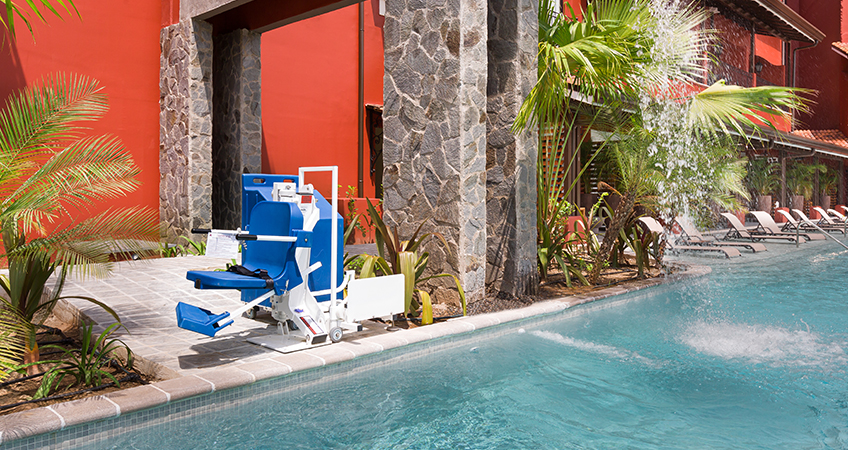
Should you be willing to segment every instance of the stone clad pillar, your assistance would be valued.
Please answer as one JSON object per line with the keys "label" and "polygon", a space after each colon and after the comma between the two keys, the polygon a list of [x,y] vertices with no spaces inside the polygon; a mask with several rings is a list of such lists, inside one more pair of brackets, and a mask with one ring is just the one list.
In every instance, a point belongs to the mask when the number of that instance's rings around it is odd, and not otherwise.
{"label": "stone clad pillar", "polygon": [[162,29],[160,36],[160,202],[160,218],[164,225],[164,238],[172,243],[180,236],[189,236],[191,227],[210,228],[212,224],[211,204],[212,178],[211,142],[212,138],[212,26],[203,21],[188,19]]}
{"label": "stone clad pillar", "polygon": [[536,131],[529,131],[516,136],[510,130],[523,100],[530,91],[537,76],[538,30],[538,2],[534,0],[488,0],[488,54],[487,155],[486,159],[487,179],[486,207],[487,211],[487,260],[486,283],[489,291],[512,297],[534,294],[538,291],[536,209],[536,165],[538,138]]}
{"label": "stone clad pillar", "polygon": [[212,192],[212,227],[219,229],[235,229],[241,226],[241,173],[261,173],[261,34],[241,29],[227,34],[214,37],[213,78],[214,89],[213,100],[215,107],[213,115],[212,156],[213,163]]}
{"label": "stone clad pillar", "polygon": [[[409,238],[422,222],[427,221],[424,232],[440,232],[449,243],[446,250],[437,239],[431,239],[425,249],[431,253],[429,266],[433,271],[453,273],[459,277],[470,303],[482,299],[485,294],[486,222],[486,152],[487,12],[484,0],[388,0],[384,28],[385,69],[384,82],[384,201],[385,217],[389,226],[398,225],[401,238]],[[450,302],[458,299],[457,293],[446,289],[435,291],[437,300]]]}

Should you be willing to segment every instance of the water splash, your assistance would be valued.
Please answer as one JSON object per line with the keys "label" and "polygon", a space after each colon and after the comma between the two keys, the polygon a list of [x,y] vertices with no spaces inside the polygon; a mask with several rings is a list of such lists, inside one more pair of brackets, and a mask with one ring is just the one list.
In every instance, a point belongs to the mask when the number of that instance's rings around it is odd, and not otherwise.
{"label": "water splash", "polygon": [[834,368],[848,363],[848,355],[842,345],[834,342],[827,342],[822,336],[809,330],[795,330],[774,326],[751,325],[725,322],[712,322],[700,321],[689,324],[680,335],[679,340],[700,353],[728,360],[739,360],[753,364],[765,364],[778,367],[803,367]]}
{"label": "water splash", "polygon": [[653,367],[657,367],[662,365],[651,359],[644,357],[635,352],[626,351],[615,347],[576,339],[556,333],[552,332],[536,330],[531,332],[532,335],[560,344],[564,346],[610,358],[628,361],[635,361]]}

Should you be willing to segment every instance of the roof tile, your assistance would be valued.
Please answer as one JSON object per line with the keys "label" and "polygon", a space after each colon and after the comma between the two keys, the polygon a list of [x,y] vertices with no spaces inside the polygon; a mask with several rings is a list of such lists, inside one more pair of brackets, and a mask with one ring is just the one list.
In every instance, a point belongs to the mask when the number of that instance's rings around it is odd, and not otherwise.
{"label": "roof tile", "polygon": [[833,42],[831,45],[835,48],[841,51],[842,54],[848,55],[848,42]]}
{"label": "roof tile", "polygon": [[846,148],[848,148],[848,138],[840,130],[834,129],[829,129],[825,130],[796,130],[791,133],[804,138],[816,140]]}

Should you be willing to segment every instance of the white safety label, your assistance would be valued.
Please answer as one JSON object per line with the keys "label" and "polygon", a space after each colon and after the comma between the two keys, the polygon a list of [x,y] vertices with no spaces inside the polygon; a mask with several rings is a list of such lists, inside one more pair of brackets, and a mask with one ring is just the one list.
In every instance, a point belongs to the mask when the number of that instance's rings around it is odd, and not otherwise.
{"label": "white safety label", "polygon": [[231,259],[236,259],[238,256],[238,251],[239,243],[234,233],[229,233],[217,231],[211,231],[207,237],[207,243],[205,255],[212,257]]}

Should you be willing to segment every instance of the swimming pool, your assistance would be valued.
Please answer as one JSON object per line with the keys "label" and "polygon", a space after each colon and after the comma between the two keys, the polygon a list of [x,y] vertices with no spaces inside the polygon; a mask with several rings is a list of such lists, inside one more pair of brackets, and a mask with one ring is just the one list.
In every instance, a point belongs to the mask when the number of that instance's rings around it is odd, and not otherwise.
{"label": "swimming pool", "polygon": [[274,379],[183,403],[137,413],[131,432],[115,432],[95,443],[90,441],[76,448],[166,449],[197,448],[257,449],[262,448],[443,448],[447,449],[532,448],[787,448],[843,448],[848,446],[848,398],[845,282],[848,278],[848,254],[832,243],[812,243],[796,251],[792,245],[772,245],[767,254],[713,264],[713,274],[694,282],[650,289],[515,326],[506,326],[451,343],[443,350],[393,358],[370,365],[350,364],[299,375],[300,379]]}

